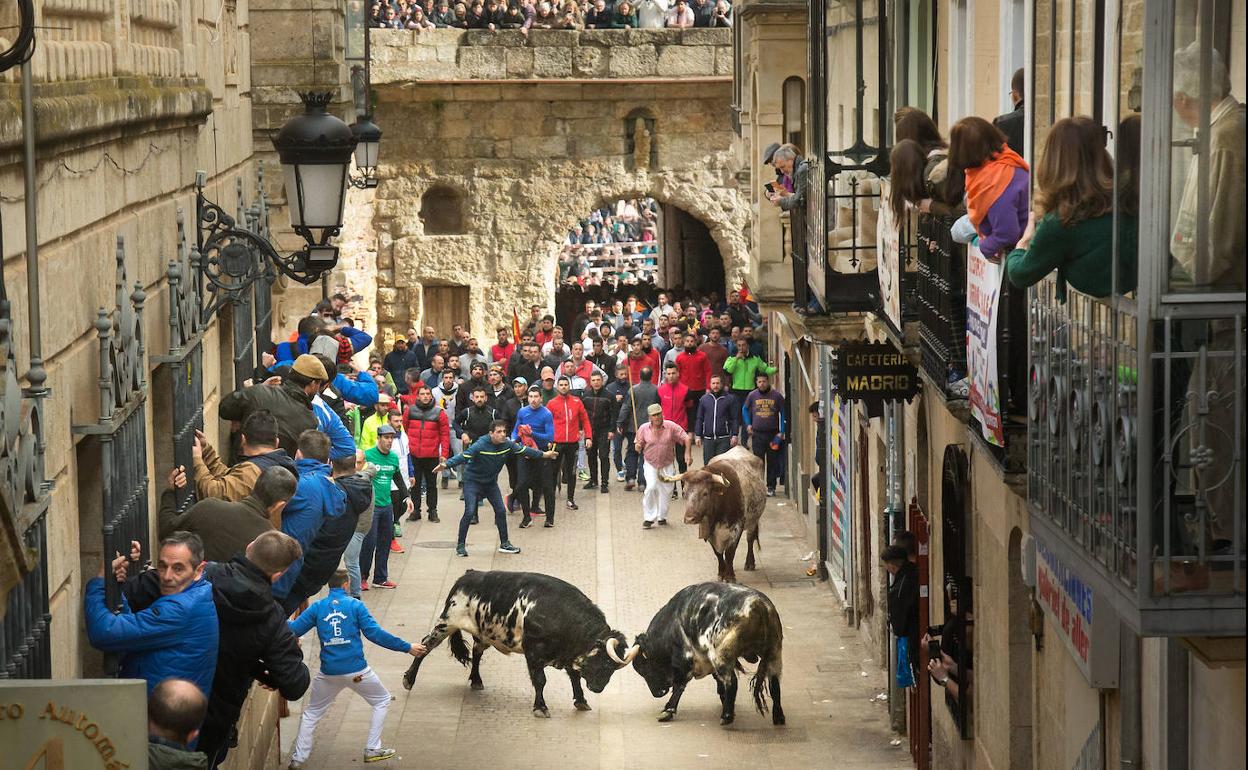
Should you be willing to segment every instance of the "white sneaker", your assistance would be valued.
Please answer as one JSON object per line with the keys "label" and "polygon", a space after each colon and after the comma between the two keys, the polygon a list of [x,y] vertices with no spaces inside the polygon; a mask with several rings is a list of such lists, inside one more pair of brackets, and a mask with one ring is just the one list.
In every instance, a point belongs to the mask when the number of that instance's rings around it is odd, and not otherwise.
{"label": "white sneaker", "polygon": [[364,761],[368,763],[388,760],[396,755],[396,750],[389,748],[380,748],[372,750],[366,750],[364,754]]}
{"label": "white sneaker", "polygon": [[617,481],[622,482],[625,480],[625,471],[617,471],[616,476]]}

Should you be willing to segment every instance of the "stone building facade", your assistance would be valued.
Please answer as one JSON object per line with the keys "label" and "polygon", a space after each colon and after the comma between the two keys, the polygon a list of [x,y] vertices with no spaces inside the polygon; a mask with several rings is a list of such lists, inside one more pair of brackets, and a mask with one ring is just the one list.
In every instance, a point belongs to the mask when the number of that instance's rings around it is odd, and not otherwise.
{"label": "stone building facade", "polygon": [[[373,37],[372,83],[377,96],[376,121],[384,129],[384,157],[371,220],[377,234],[376,312],[381,326],[401,330],[421,321],[430,287],[467,287],[470,328],[481,335],[531,303],[552,307],[559,248],[566,233],[594,207],[623,197],[649,196],[682,209],[706,225],[723,258],[727,283],[737,286],[748,268],[748,201],[739,188],[731,122],[731,42],[729,30],[534,31],[530,35],[436,30],[419,33],[377,30]],[[453,209],[457,224],[448,230],[429,216],[439,205]],[[637,152],[639,127],[651,131],[650,152]],[[347,285],[369,283],[346,277]]]}

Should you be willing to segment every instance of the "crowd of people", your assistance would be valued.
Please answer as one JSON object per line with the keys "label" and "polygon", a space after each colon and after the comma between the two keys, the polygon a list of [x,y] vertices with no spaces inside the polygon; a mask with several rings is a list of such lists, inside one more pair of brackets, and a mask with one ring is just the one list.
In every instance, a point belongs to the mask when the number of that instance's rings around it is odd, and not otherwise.
{"label": "crowd of people", "polygon": [[[509,535],[510,525],[555,527],[559,507],[576,512],[578,491],[607,493],[613,481],[630,492],[641,488],[642,527],[663,527],[678,489],[665,479],[688,467],[699,444],[704,462],[742,442],[766,461],[769,494],[782,479],[788,407],[770,379],[777,369],[765,359],[759,309],[740,291],[697,298],[659,291],[648,305],[632,294],[600,305],[589,299],[563,327],[540,306],[500,324],[487,348],[458,323],[446,335],[429,326],[378,345],[347,316],[347,298],[337,294],[300,320],[292,337],[272,346],[244,387],[222,397],[215,415],[233,427],[218,449],[202,431],[194,433],[191,467],[173,466],[161,495],[155,559],[149,559],[141,542],[110,560],[84,591],[85,627],[92,646],[119,656],[121,673],[148,682],[152,767],[219,766],[237,743],[236,724],[255,680],[292,700],[310,691],[290,765],[297,768],[311,755],[315,727],[342,688],[353,689],[373,706],[373,721],[364,750],[365,762],[394,755],[379,740],[390,694],[364,661],[362,638],[398,652],[420,656],[425,649],[382,631],[360,598],[368,591],[393,589],[388,560],[402,553],[403,524],[423,519],[436,528],[452,482],[463,502],[456,533],[458,555],[467,556],[467,537],[483,501],[492,507],[500,554],[520,554]],[[319,672],[311,675],[296,638],[315,629],[321,639]],[[108,604],[105,580],[121,584],[121,607]],[[614,229],[612,212],[595,212],[594,225]],[[364,370],[352,362],[368,352]],[[507,473],[507,494],[498,482]]]}
{"label": "crowd of people", "polygon": [[368,24],[373,28],[421,30],[441,28],[496,30],[520,30],[526,33],[532,29],[577,29],[726,28],[732,26],[732,6],[728,0],[587,0],[583,3],[571,0],[425,0],[373,0]]}
{"label": "crowd of people", "polygon": [[559,283],[568,286],[604,286],[611,290],[643,284],[654,285],[658,278],[658,264],[660,253],[658,238],[659,205],[651,198],[621,199],[614,204],[596,209],[586,218],[582,220],[566,235],[559,258]]}

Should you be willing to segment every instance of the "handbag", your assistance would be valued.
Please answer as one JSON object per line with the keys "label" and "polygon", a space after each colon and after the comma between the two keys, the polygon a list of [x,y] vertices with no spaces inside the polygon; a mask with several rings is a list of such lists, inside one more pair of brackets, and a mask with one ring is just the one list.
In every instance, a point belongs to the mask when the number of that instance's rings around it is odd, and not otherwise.
{"label": "handbag", "polygon": [[896,682],[899,689],[906,689],[915,686],[914,674],[911,665],[909,651],[909,638],[900,636],[897,640],[896,651],[897,649]]}

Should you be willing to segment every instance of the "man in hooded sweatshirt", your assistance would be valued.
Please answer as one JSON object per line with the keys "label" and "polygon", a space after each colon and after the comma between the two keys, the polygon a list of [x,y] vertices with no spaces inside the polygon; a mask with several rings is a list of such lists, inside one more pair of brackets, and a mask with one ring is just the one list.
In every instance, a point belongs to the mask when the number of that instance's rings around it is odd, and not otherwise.
{"label": "man in hooded sweatshirt", "polygon": [[296,491],[296,477],[283,466],[271,466],[261,473],[249,495],[240,501],[234,502],[213,498],[201,499],[179,514],[176,508],[176,489],[185,487],[187,483],[184,466],[177,466],[170,472],[169,486],[162,494],[158,517],[158,534],[164,538],[179,530],[197,533],[203,542],[205,557],[208,561],[225,561],[239,553],[260,533],[280,527],[282,511]]}
{"label": "man in hooded sweatshirt", "polygon": [[[343,514],[346,504],[346,494],[332,481],[329,463],[330,438],[318,430],[308,430],[299,435],[296,459],[299,475],[296,492],[283,511],[281,530],[298,541],[303,553],[307,552],[324,519]],[[289,593],[302,567],[302,557],[287,569],[280,580],[274,584],[273,595],[280,600]]]}

